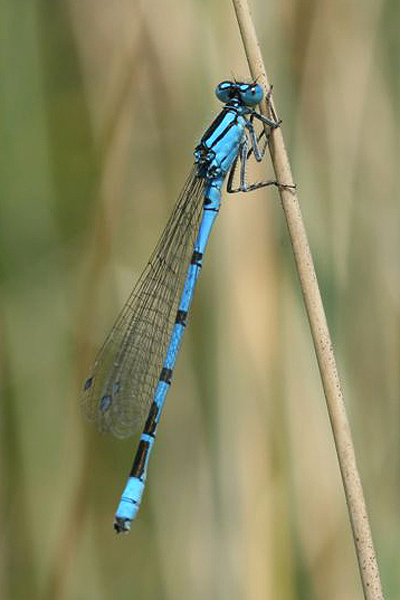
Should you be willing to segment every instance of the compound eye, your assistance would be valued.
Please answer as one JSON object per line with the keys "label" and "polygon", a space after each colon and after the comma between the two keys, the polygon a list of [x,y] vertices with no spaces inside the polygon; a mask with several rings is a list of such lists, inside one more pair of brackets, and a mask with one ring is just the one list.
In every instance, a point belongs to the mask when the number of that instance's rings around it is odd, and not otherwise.
{"label": "compound eye", "polygon": [[232,99],[234,95],[234,91],[236,87],[233,83],[228,81],[224,81],[219,84],[216,88],[215,93],[217,97],[221,102],[225,103]]}
{"label": "compound eye", "polygon": [[263,98],[263,88],[258,84],[251,84],[246,87],[246,89],[241,89],[240,94],[243,104],[250,107],[254,106],[260,103]]}

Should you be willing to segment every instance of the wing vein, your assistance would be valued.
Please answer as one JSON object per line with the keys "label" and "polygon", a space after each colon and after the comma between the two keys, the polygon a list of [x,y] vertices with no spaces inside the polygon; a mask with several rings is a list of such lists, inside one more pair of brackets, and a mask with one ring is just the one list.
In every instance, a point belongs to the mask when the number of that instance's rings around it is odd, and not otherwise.
{"label": "wing vein", "polygon": [[126,437],[132,434],[143,421],[151,403],[165,357],[194,243],[198,232],[202,208],[205,181],[197,176],[194,168],[187,180],[162,234],[142,274],[133,289],[103,345],[97,354],[94,365],[81,399],[83,409],[88,419],[94,421],[100,431],[110,431],[118,437]]}

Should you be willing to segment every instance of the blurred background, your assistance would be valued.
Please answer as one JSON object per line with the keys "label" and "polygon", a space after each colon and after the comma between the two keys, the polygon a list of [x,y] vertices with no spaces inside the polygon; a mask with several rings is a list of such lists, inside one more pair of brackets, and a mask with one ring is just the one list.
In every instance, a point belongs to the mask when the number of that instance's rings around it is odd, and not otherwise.
{"label": "blurred background", "polygon": [[[220,108],[213,91],[219,80],[249,77],[231,2],[114,0],[2,0],[0,12],[0,342],[1,364],[0,595],[3,600],[109,599],[354,600],[362,593],[341,481],[321,385],[283,214],[273,188],[246,195],[226,195],[209,247],[150,466],[149,479],[139,516],[128,536],[116,536],[111,523],[131,463],[137,439],[120,440],[98,434],[79,412],[79,395],[95,353],[149,257],[189,171],[196,142]],[[336,351],[387,600],[400,596],[400,447],[399,74],[399,5],[396,1],[286,0],[279,2],[251,1],[252,9],[292,164]]]}

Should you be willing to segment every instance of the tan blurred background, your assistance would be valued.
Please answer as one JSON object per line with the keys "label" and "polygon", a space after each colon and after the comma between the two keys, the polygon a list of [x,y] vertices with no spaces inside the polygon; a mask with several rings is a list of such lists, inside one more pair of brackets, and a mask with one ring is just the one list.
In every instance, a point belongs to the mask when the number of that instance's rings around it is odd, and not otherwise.
{"label": "tan blurred background", "polygon": [[[225,197],[209,248],[153,456],[142,508],[129,536],[116,538],[112,526],[114,511],[130,467],[136,439],[121,441],[99,434],[80,416],[78,396],[94,354],[149,256],[191,166],[193,147],[220,107],[213,90],[219,81],[235,76],[246,80],[248,72],[231,3],[193,0],[59,0],[1,0],[0,9],[0,293],[1,367],[0,594],[1,600],[116,599],[177,600],[355,600],[362,594],[341,482],[321,386],[283,216],[275,190]],[[252,1],[251,5],[293,167],[337,355],[387,600],[400,596],[399,449],[400,288],[399,265],[399,7],[397,1],[304,0]]]}

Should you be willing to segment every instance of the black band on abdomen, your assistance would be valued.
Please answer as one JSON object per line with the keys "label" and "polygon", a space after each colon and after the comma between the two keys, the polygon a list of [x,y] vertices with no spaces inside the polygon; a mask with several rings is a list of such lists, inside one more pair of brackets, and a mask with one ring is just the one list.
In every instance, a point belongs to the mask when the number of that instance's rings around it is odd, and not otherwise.
{"label": "black band on abdomen", "polygon": [[159,380],[168,383],[166,384],[170,384],[171,382],[172,373],[172,369],[166,368],[164,367],[161,372]]}
{"label": "black band on abdomen", "polygon": [[149,450],[150,444],[149,442],[142,440],[139,443],[132,468],[131,470],[130,477],[135,477],[139,478],[143,475],[145,467],[146,459]]}
{"label": "black band on abdomen", "polygon": [[184,326],[186,325],[187,313],[188,315],[187,311],[179,310],[178,309],[176,316],[175,322],[176,324],[180,324]]}
{"label": "black band on abdomen", "polygon": [[191,262],[192,265],[195,265],[200,267],[202,266],[201,263],[203,255],[202,253],[195,250],[192,255]]}
{"label": "black band on abdomen", "polygon": [[156,418],[158,414],[159,410],[158,404],[154,401],[153,400],[144,428],[143,433],[148,435],[154,437],[157,425]]}

